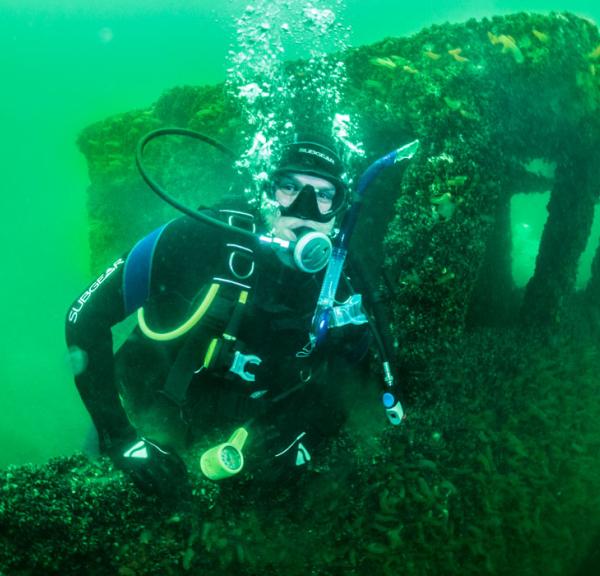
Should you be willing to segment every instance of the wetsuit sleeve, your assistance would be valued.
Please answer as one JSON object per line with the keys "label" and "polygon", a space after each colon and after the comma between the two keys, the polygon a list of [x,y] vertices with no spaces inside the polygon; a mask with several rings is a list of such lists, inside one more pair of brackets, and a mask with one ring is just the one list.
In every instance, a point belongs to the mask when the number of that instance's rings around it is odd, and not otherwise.
{"label": "wetsuit sleeve", "polygon": [[66,340],[72,358],[79,359],[74,369],[76,386],[98,432],[101,450],[108,451],[114,443],[126,441],[135,437],[135,431],[131,425],[120,401],[115,379],[115,367],[113,353],[113,341],[111,328],[126,317],[122,287],[126,255],[117,260],[88,287],[69,309],[66,321]]}

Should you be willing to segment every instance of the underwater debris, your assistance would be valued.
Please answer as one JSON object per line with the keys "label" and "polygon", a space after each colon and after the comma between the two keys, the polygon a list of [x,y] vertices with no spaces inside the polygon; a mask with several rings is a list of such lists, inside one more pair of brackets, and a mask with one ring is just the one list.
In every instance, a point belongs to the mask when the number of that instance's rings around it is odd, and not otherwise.
{"label": "underwater debris", "polygon": [[376,58],[372,58],[370,62],[374,65],[377,66],[386,68],[393,69],[397,68],[397,64],[392,60],[388,57],[382,58],[383,57],[378,57]]}
{"label": "underwater debris", "polygon": [[546,34],[534,28],[533,30],[532,28],[532,33],[539,41],[543,43],[547,43],[550,39],[548,34]]}
{"label": "underwater debris", "polygon": [[463,48],[457,48],[449,50],[448,49],[448,54],[450,54],[456,61],[463,62],[468,61],[468,58],[465,57],[461,55],[462,49]]}
{"label": "underwater debris", "polygon": [[516,63],[520,64],[524,62],[524,56],[513,37],[508,35],[496,35],[490,31],[488,31],[488,38],[493,45],[498,45],[499,43],[502,47],[502,53],[510,53],[513,57]]}

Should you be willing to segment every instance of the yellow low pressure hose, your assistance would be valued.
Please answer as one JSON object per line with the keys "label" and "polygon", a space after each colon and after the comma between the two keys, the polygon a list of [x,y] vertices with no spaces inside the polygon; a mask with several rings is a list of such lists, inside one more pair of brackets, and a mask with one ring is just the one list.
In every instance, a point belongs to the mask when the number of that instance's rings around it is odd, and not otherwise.
{"label": "yellow low pressure hose", "polygon": [[196,325],[206,312],[215,298],[220,287],[219,283],[212,283],[206,295],[196,310],[191,317],[178,327],[168,332],[158,332],[151,329],[146,323],[143,308],[138,309],[138,321],[140,328],[144,335],[151,339],[159,341],[167,341],[175,339],[185,334]]}

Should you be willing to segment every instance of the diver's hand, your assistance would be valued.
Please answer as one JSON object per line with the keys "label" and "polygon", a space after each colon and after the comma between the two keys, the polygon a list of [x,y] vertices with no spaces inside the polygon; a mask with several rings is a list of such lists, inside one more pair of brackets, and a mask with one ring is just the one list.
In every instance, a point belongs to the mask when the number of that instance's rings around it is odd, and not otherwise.
{"label": "diver's hand", "polygon": [[131,443],[123,445],[117,450],[112,451],[111,457],[115,465],[129,475],[140,490],[147,494],[153,494],[170,500],[189,495],[189,483],[187,469],[181,458],[174,452],[169,450],[146,438],[142,437]]}

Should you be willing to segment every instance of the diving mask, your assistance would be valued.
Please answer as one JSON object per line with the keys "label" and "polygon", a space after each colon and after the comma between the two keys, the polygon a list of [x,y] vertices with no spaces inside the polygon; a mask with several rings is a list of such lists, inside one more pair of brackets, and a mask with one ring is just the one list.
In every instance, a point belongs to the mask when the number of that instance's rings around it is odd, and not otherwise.
{"label": "diving mask", "polygon": [[325,180],[320,180],[321,186],[315,186],[315,182],[304,182],[308,178],[315,179],[301,175],[289,174],[276,179],[273,185],[273,196],[280,206],[281,213],[285,216],[291,216],[321,222],[327,222],[334,218],[340,203],[339,195],[334,185]]}
{"label": "diving mask", "polygon": [[305,183],[300,179],[304,176],[291,174],[282,176],[274,180],[272,197],[278,202],[282,216],[290,216],[322,223],[329,222],[345,208],[345,196],[343,192],[323,179],[324,186],[315,186],[310,183]]}

